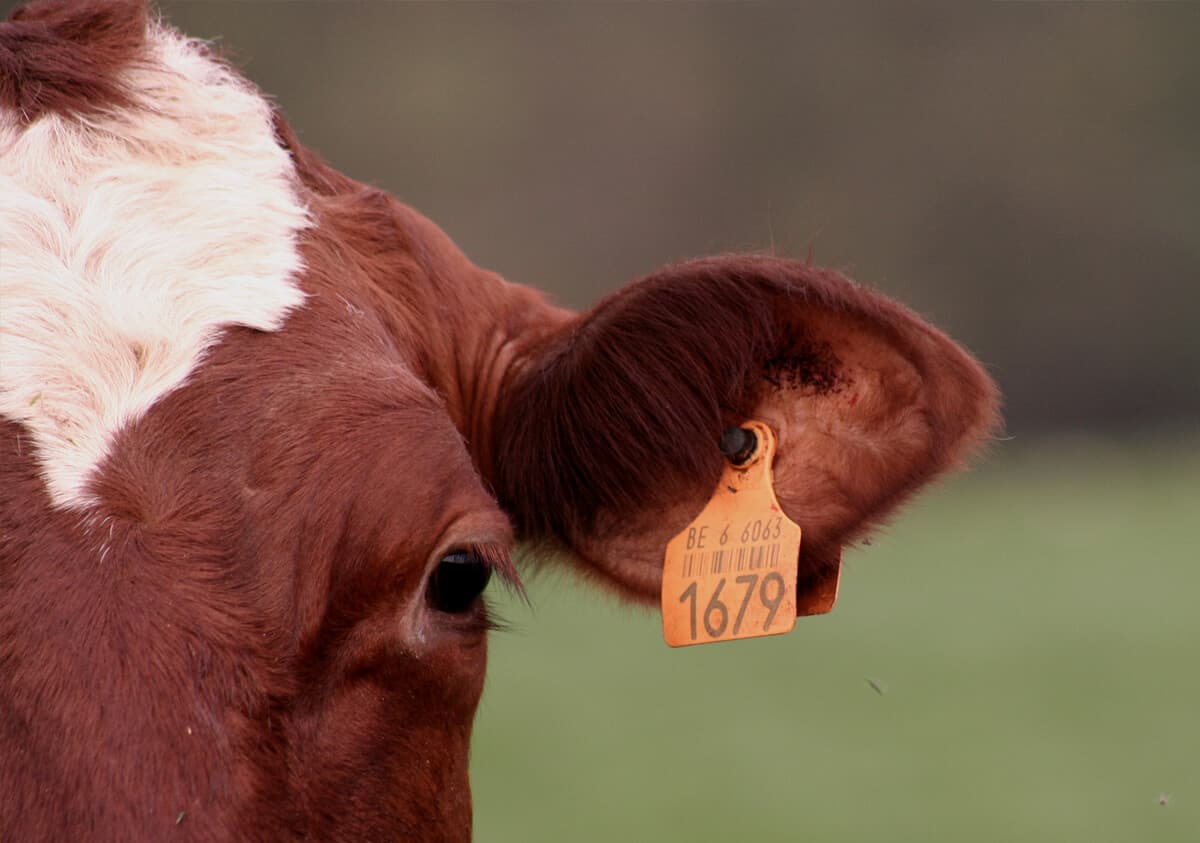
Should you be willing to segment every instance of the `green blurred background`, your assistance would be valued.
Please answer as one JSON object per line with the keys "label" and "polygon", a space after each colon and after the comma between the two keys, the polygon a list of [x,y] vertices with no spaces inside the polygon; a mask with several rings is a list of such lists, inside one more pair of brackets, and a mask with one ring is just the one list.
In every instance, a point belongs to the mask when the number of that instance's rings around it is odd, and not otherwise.
{"label": "green blurred background", "polygon": [[279,102],[305,141],[350,175],[383,186],[439,222],[475,261],[578,307],[668,260],[724,250],[771,250],[839,267],[911,305],[975,350],[1005,391],[1007,432],[984,465],[927,495],[869,547],[849,554],[839,608],[784,637],[669,652],[653,615],[619,605],[565,578],[532,582],[533,609],[501,600],[514,630],[497,635],[473,750],[478,841],[843,840],[1200,841],[1200,576],[1195,529],[1200,509],[1200,4],[1054,3],[839,5],[466,4],[165,2],[164,15],[192,35],[213,39]]}

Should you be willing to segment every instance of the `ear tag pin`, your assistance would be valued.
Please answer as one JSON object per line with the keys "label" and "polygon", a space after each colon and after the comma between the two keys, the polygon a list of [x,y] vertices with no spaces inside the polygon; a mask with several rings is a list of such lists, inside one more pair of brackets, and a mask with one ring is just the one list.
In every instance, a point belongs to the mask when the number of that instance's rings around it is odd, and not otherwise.
{"label": "ear tag pin", "polygon": [[[787,633],[794,627],[797,615],[796,594],[801,528],[785,515],[773,491],[772,469],[777,440],[768,425],[758,421],[750,421],[723,434],[720,447],[728,458],[719,482],[705,509],[667,544],[662,581],[662,611],[665,642],[674,647]],[[802,606],[799,614],[815,614],[830,610],[836,597],[836,577],[811,604]]]}

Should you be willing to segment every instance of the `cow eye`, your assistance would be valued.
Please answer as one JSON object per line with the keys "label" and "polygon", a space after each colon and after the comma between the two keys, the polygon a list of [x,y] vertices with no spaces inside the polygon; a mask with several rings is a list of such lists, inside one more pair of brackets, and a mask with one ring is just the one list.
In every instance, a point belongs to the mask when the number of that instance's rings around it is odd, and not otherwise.
{"label": "cow eye", "polygon": [[433,572],[428,588],[431,604],[437,610],[448,613],[462,613],[471,607],[487,585],[491,576],[491,566],[476,554],[468,551],[457,551],[443,557]]}

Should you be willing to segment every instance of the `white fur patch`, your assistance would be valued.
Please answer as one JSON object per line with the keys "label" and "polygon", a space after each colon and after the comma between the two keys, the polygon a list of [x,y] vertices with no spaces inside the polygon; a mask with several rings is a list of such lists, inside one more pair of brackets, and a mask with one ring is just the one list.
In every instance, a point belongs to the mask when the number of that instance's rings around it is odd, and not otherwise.
{"label": "white fur patch", "polygon": [[274,137],[269,106],[254,89],[175,32],[152,25],[145,61],[126,73],[140,106],[84,120],[48,115],[23,128],[12,114],[0,113],[0,414],[24,424],[32,433],[51,498],[57,506],[87,506],[89,475],[105,456],[117,432],[182,383],[229,324],[276,331],[304,297],[294,279],[301,266],[296,240],[308,217],[296,194],[293,162]]}

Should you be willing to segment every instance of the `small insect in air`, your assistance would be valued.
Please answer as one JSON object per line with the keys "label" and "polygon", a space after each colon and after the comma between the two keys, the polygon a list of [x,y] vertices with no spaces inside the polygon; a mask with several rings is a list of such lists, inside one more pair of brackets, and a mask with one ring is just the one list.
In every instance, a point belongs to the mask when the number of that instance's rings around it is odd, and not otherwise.
{"label": "small insect in air", "polygon": [[1167,793],[1160,793],[1157,801],[1160,806],[1167,806],[1169,803],[1171,798],[1171,794]]}
{"label": "small insect in air", "polygon": [[866,683],[879,695],[881,696],[885,695],[887,690],[886,686],[883,682],[869,678],[865,678]]}

